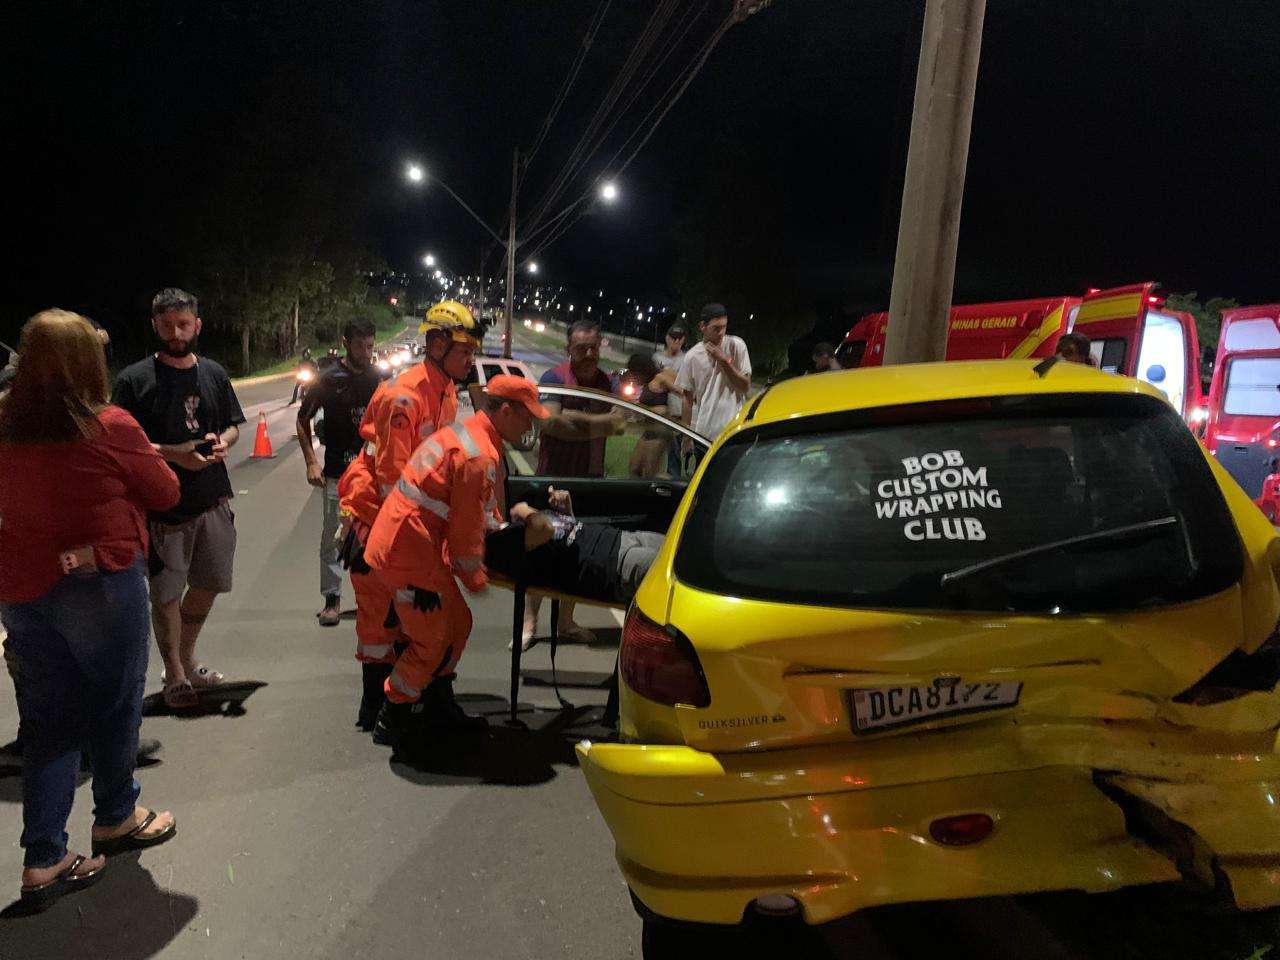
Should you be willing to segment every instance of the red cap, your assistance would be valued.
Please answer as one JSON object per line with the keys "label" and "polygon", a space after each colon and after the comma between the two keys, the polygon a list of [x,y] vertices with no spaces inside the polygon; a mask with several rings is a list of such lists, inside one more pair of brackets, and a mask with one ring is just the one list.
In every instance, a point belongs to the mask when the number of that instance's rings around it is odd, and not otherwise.
{"label": "red cap", "polygon": [[485,388],[488,396],[521,403],[537,419],[546,419],[551,415],[546,407],[539,403],[537,385],[532,381],[521,376],[509,375],[498,375],[488,381]]}

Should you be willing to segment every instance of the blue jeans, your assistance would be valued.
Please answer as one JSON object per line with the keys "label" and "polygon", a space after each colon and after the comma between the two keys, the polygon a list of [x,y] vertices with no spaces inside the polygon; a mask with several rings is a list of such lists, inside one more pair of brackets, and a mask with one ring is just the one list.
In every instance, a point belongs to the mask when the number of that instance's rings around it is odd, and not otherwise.
{"label": "blue jeans", "polygon": [[18,704],[22,727],[24,866],[45,867],[58,863],[67,853],[66,824],[72,808],[82,749],[87,753],[93,775],[94,819],[96,825],[115,826],[131,816],[141,789],[133,775],[137,750],[145,676],[148,659],[149,607],[145,562],[141,559],[122,572],[66,574],[48,594],[28,603],[0,605],[10,647],[18,658]]}
{"label": "blue jeans", "polygon": [[340,523],[340,500],[337,488],[338,480],[328,477],[324,477],[324,486],[320,491],[323,497],[323,523],[320,544],[320,574],[321,592],[327,601],[330,596],[341,597],[344,568],[338,557],[340,543],[335,539]]}

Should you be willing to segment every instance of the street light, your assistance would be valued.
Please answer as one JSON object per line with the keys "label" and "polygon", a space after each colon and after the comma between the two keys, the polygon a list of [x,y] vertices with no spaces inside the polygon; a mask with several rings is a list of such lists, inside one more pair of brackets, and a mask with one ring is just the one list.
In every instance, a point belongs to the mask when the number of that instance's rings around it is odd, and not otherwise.
{"label": "street light", "polygon": [[539,269],[537,262],[530,262],[528,265],[528,272],[531,274],[537,274]]}
{"label": "street light", "polygon": [[429,253],[423,256],[423,264],[428,268],[436,266],[436,259],[432,254]]}
{"label": "street light", "polygon": [[414,183],[422,183],[425,179],[425,171],[421,166],[415,163],[410,163],[406,169],[406,175],[409,180]]}
{"label": "street light", "polygon": [[617,185],[611,181],[607,181],[600,186],[599,191],[599,195],[601,200],[607,203],[611,203],[617,200],[619,193]]}

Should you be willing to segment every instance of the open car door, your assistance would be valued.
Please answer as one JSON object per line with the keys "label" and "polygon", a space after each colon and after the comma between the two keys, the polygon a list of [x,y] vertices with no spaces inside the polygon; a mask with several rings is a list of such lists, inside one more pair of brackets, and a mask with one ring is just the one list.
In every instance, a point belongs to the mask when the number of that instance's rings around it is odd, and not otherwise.
{"label": "open car door", "polygon": [[[510,505],[524,501],[537,508],[546,508],[550,486],[570,492],[576,516],[583,521],[606,523],[625,529],[665,532],[685,491],[695,460],[680,453],[684,440],[690,440],[699,457],[709,448],[709,441],[682,424],[663,416],[660,411],[596,390],[578,387],[545,385],[540,388],[540,400],[553,414],[551,419],[537,426],[529,441],[507,449],[506,503]],[[612,433],[594,439],[566,440],[562,413],[574,410],[613,418]],[[566,443],[585,445],[566,453]]]}

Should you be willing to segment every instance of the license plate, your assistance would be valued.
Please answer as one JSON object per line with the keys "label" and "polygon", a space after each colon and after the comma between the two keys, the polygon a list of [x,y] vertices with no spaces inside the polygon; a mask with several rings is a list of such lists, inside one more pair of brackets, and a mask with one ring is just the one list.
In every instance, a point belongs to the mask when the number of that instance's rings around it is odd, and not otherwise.
{"label": "license plate", "polygon": [[1022,682],[978,683],[961,681],[951,682],[949,677],[945,682],[924,686],[896,686],[852,689],[850,694],[855,732],[869,732],[902,725],[927,721],[937,717],[1007,708],[1018,704]]}

